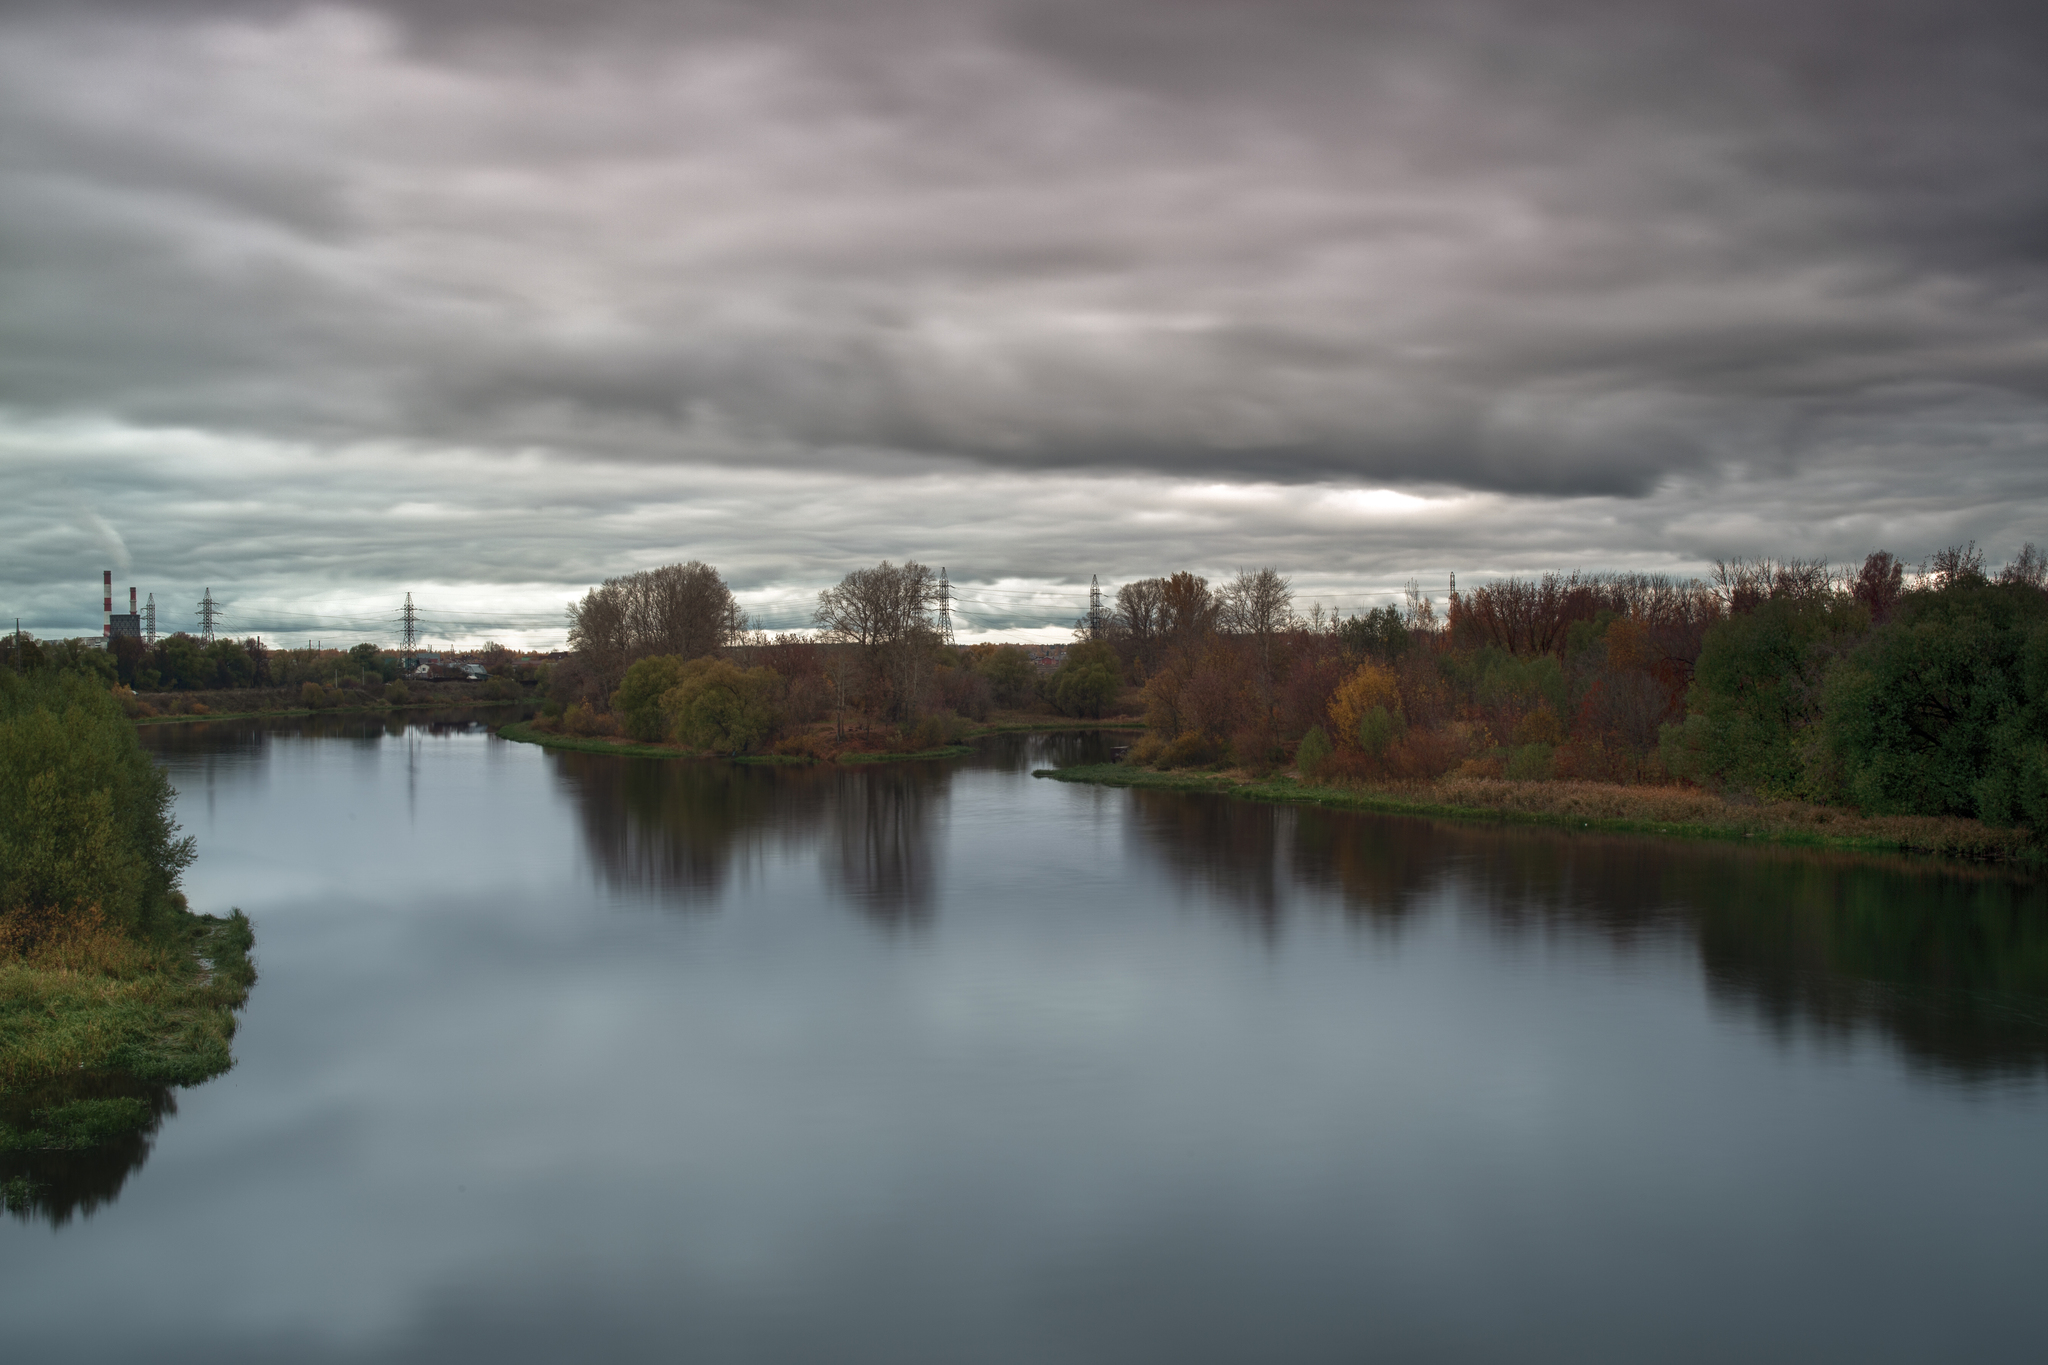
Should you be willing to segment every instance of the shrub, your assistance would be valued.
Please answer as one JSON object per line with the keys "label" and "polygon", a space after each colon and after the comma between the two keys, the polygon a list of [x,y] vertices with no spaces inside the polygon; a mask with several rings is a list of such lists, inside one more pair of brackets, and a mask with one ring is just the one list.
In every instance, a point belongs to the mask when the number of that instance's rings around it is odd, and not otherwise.
{"label": "shrub", "polygon": [[1438,777],[1453,771],[1465,757],[1467,744],[1462,731],[1456,728],[1426,730],[1412,727],[1389,744],[1381,761],[1386,776],[1408,780],[1420,780]]}
{"label": "shrub", "polygon": [[933,749],[960,744],[969,727],[968,722],[955,714],[935,713],[923,717],[911,730],[909,736],[913,750]]}
{"label": "shrub", "polygon": [[1261,777],[1272,770],[1279,747],[1271,728],[1254,725],[1240,729],[1233,734],[1230,747],[1230,756],[1237,765]]}
{"label": "shrub", "polygon": [[[1329,713],[1337,745],[1362,747],[1376,756],[1395,735],[1394,720],[1402,714],[1398,681],[1393,670],[1382,664],[1368,662],[1361,665],[1336,689],[1329,704]],[[1381,712],[1381,718],[1373,723],[1377,748],[1362,728],[1374,710]]]}
{"label": "shrub", "polygon": [[397,706],[408,704],[411,700],[410,691],[403,681],[394,681],[385,687],[383,693],[383,700],[392,705]]}
{"label": "shrub", "polygon": [[615,717],[598,713],[584,703],[579,702],[567,706],[560,719],[561,730],[571,735],[583,737],[618,735],[620,728]]}
{"label": "shrub", "polygon": [[1299,743],[1296,753],[1296,767],[1304,777],[1313,780],[1334,752],[1325,732],[1320,725],[1310,728]]}
{"label": "shrub", "polygon": [[1382,758],[1390,745],[1405,732],[1405,724],[1399,710],[1390,711],[1383,705],[1375,704],[1359,718],[1355,731],[1357,745],[1365,753],[1375,758]]}
{"label": "shrub", "polygon": [[1159,755],[1157,766],[1164,768],[1203,766],[1215,763],[1221,758],[1221,745],[1199,730],[1190,730],[1167,743]]}
{"label": "shrub", "polygon": [[300,691],[300,700],[302,705],[308,708],[317,708],[324,704],[325,696],[325,691],[318,682],[308,681],[302,684]]}
{"label": "shrub", "polygon": [[1516,746],[1508,754],[1504,774],[1510,778],[1521,780],[1545,780],[1551,776],[1552,766],[1553,746],[1545,743],[1529,743]]}

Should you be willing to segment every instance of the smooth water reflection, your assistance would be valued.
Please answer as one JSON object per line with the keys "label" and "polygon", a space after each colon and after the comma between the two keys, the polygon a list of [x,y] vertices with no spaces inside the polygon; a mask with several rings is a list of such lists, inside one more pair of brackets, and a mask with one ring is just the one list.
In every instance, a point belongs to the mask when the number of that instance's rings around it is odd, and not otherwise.
{"label": "smooth water reflection", "polygon": [[1031,769],[1096,756],[1103,736],[1004,739],[964,763],[809,769],[627,760],[509,745],[459,714],[427,726],[329,717],[317,727],[222,723],[151,731],[201,848],[194,903],[255,916],[261,976],[228,1078],[181,1094],[155,1139],[0,1234],[0,1304],[24,1358],[103,1359],[136,1352],[214,1360],[1629,1360],[2032,1359],[2031,1286],[2048,1240],[2048,905],[2039,882],[1906,862],[1374,818],[1034,781]]}

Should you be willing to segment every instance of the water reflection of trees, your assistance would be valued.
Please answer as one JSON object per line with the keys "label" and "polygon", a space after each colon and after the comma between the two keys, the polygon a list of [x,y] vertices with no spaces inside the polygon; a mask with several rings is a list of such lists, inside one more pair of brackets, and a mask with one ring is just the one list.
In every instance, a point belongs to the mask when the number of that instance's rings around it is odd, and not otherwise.
{"label": "water reflection of trees", "polygon": [[936,882],[934,849],[949,776],[940,764],[892,764],[836,786],[831,803],[831,852],[827,864],[835,888],[870,918],[887,925],[918,924],[930,919]]}
{"label": "water reflection of trees", "polygon": [[1903,859],[1696,844],[1364,816],[1159,793],[1134,793],[1132,829],[1165,874],[1215,897],[1267,933],[1276,931],[1296,891],[1331,893],[1350,915],[1397,926],[1426,904],[1444,902],[1477,909],[1502,933],[1563,928],[1594,932],[1624,952],[1652,943],[1688,942],[1697,951],[1713,997],[1788,1036],[1801,1032],[1840,1036],[1874,1026],[1917,1062],[1963,1078],[1981,1079],[2048,1072],[2048,883],[1995,871]]}
{"label": "water reflection of trees", "polygon": [[146,1163],[162,1121],[177,1112],[172,1088],[118,1077],[89,1076],[64,1079],[0,1095],[0,1121],[20,1130],[32,1126],[33,1113],[83,1099],[139,1098],[150,1108],[151,1120],[142,1130],[85,1151],[0,1151],[0,1189],[4,1189],[6,1210],[23,1221],[46,1221],[52,1228],[66,1226],[75,1216],[88,1216],[116,1199],[128,1179]]}
{"label": "water reflection of trees", "polygon": [[929,918],[937,882],[935,843],[951,771],[941,763],[897,763],[849,769],[837,767],[761,767],[718,762],[634,760],[571,752],[555,754],[560,779],[572,794],[585,843],[598,876],[613,890],[653,894],[674,902],[709,906],[722,895],[737,871],[778,850],[794,855],[817,849],[828,883],[864,914],[887,925]]}

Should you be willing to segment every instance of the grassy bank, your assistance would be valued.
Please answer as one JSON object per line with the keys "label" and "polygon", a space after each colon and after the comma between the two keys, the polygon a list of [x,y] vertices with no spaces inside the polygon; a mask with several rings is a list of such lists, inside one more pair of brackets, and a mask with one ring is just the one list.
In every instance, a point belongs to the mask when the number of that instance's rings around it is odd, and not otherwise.
{"label": "grassy bank", "polygon": [[1739,840],[1869,852],[1912,852],[1978,860],[2033,864],[2043,861],[2041,848],[2027,831],[1992,828],[1970,820],[1922,816],[1865,817],[1849,811],[1794,802],[1742,803],[1696,788],[1448,777],[1431,781],[1358,787],[1321,786],[1284,775],[1260,779],[1240,773],[1158,771],[1117,764],[1094,764],[1036,773],[1056,780],[1160,790],[1224,794],[1245,799],[1394,814],[1515,823],[1699,839]]}
{"label": "grassy bank", "polygon": [[235,1011],[245,1002],[256,975],[249,954],[253,939],[248,919],[238,911],[225,919],[179,911],[144,942],[122,933],[92,911],[42,926],[29,947],[0,955],[0,1151],[56,1151],[85,1149],[141,1129],[155,1118],[149,1104],[131,1097],[90,1098],[40,1105],[38,1096],[84,1075],[163,1085],[194,1085],[230,1068]]}
{"label": "grassy bank", "polygon": [[[525,721],[507,724],[496,731],[501,738],[559,749],[634,757],[679,758],[706,756],[676,745],[655,744],[600,736],[574,736],[542,731]],[[964,756],[974,752],[970,744],[955,744],[908,752],[861,750],[841,750],[829,760],[848,765],[889,762],[938,760]],[[1133,728],[1132,722],[1055,721],[977,726],[965,734],[968,740],[1001,733],[1051,732],[1075,729]],[[826,760],[804,755],[770,755],[743,755],[727,760],[745,764],[807,764]]]}
{"label": "grassy bank", "polygon": [[391,711],[469,709],[527,704],[530,698],[488,700],[440,699],[420,702],[390,703],[379,702],[358,706],[314,708],[295,708],[231,712],[208,712],[201,714],[159,715],[131,718],[131,723],[138,726],[147,726],[229,720],[349,714],[377,714]]}

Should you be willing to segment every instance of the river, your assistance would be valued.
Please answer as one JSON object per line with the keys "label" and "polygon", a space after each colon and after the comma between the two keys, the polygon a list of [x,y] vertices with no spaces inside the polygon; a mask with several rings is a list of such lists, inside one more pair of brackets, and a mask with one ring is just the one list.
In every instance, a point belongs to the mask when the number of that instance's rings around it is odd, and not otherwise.
{"label": "river", "polygon": [[1908,861],[1352,815],[1034,780],[1032,769],[1099,757],[1104,736],[1004,737],[960,762],[815,769],[624,759],[515,745],[459,715],[435,723],[348,718],[147,728],[201,852],[185,883],[195,908],[253,916],[260,972],[226,1077],[167,1097],[157,1132],[0,1227],[0,1306],[9,1361],[490,1362],[2015,1361],[2040,1359],[2039,1281],[2048,1260],[2048,896],[2037,879]]}

